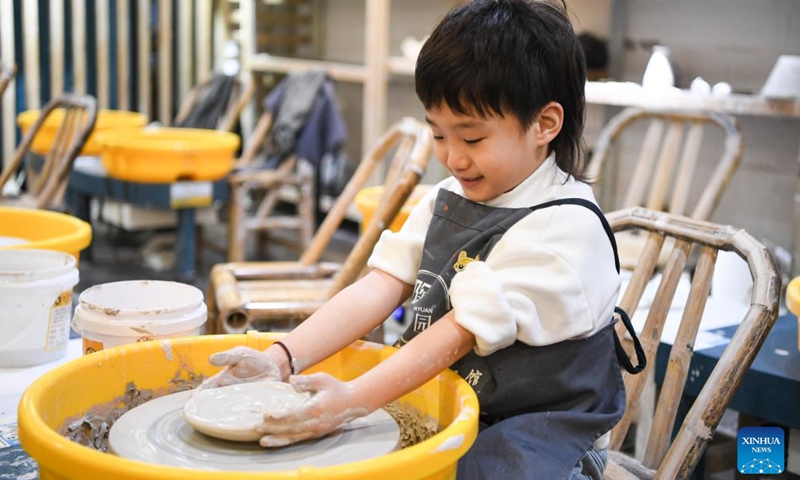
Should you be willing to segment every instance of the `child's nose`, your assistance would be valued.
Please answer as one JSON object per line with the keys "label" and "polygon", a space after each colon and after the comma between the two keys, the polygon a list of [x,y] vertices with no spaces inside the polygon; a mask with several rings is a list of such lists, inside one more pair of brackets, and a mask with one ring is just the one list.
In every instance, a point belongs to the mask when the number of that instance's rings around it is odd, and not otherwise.
{"label": "child's nose", "polygon": [[446,166],[452,171],[456,171],[463,170],[469,167],[470,162],[469,157],[464,149],[452,145],[448,148],[446,160]]}

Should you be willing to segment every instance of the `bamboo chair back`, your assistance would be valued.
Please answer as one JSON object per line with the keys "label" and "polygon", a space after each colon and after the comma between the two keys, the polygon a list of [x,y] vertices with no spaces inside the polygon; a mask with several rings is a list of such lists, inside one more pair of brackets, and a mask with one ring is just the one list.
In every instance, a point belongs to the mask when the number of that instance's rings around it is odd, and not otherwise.
{"label": "bamboo chair back", "polygon": [[[621,138],[625,131],[641,122],[649,122],[634,169],[630,185],[621,206],[608,209],[626,208],[640,206],[655,210],[664,211],[701,220],[710,219],[741,160],[742,152],[742,140],[736,120],[731,116],[714,112],[668,111],[649,110],[638,108],[627,108],[610,120],[598,137],[588,168],[588,175],[594,181],[602,182],[601,173],[610,155],[613,143]],[[689,202],[693,184],[697,177],[696,172],[705,129],[710,126],[718,127],[724,135],[722,153],[709,181],[703,184],[697,203],[692,207]]]}
{"label": "bamboo chair back", "polygon": [[[226,101],[225,105],[220,109],[221,113],[215,129],[218,130],[231,132],[235,129],[241,113],[255,91],[255,85],[250,74],[241,74],[233,78],[232,90]],[[200,101],[213,92],[208,91],[213,83],[221,74],[213,74],[192,89],[183,103],[173,123],[176,125],[180,125],[187,120]]]}
{"label": "bamboo chair back", "polygon": [[34,167],[29,160],[26,170],[28,177],[28,191],[20,197],[3,198],[0,203],[39,208],[60,209],[73,163],[93,130],[97,116],[97,101],[89,95],[62,94],[52,100],[41,109],[41,114],[24,137],[11,160],[0,174],[0,190],[16,174],[30,150],[34,139],[50,115],[55,113],[59,116],[63,111],[63,119],[54,137],[52,144],[41,165]]}
{"label": "bamboo chair back", "polygon": [[[735,118],[721,113],[627,108],[611,119],[599,134],[588,168],[588,176],[600,186],[599,196],[601,204],[609,205],[606,210],[639,206],[686,216],[701,220],[710,220],[739,164],[742,156],[742,140]],[[614,145],[624,146],[627,152],[631,142],[635,146],[639,142],[640,148],[622,205],[614,206],[614,201],[605,197],[616,191],[617,174],[623,161],[609,162]],[[710,175],[698,175],[701,148],[706,131],[715,127],[722,131],[721,155]],[[626,233],[617,236],[621,266],[631,270],[643,246],[645,238],[641,235]],[[672,243],[667,242],[659,260],[659,268],[663,266]],[[643,136],[637,127],[647,125]]]}
{"label": "bamboo chair back", "polygon": [[[406,117],[392,125],[364,157],[315,234],[310,244],[297,262],[236,262],[216,265],[211,272],[209,297],[212,303],[211,308],[218,313],[217,320],[211,329],[217,332],[235,333],[249,330],[258,320],[270,329],[304,320],[336,293],[352,283],[360,276],[381,233],[393,220],[409,197],[427,168],[433,138],[428,126],[410,117]],[[358,193],[387,161],[389,162],[384,182],[384,192],[368,225],[363,228],[355,245],[342,264],[321,261],[323,255]]]}
{"label": "bamboo chair back", "polygon": [[0,65],[0,99],[9,85],[16,75],[16,67],[13,65],[6,65],[2,64],[4,65]]}
{"label": "bamboo chair back", "polygon": [[[645,373],[638,375],[624,374],[627,402],[624,417],[612,431],[610,461],[605,474],[606,479],[654,478],[663,479],[685,479],[690,476],[735,392],[777,318],[781,284],[772,256],[768,250],[744,230],[643,208],[633,208],[609,213],[607,217],[614,231],[640,230],[647,235],[646,243],[620,305],[629,314],[636,312],[643,293],[654,272],[658,255],[666,239],[673,239],[674,245],[639,338],[649,361]],[[679,403],[685,386],[694,344],[709,293],[717,253],[721,250],[736,252],[748,263],[754,282],[750,307],[698,397],[680,426],[678,434],[671,440]],[[666,318],[680,278],[692,247],[699,250],[699,257],[693,277],[690,294],[683,312],[676,339],[670,351],[665,377],[656,403],[652,426],[643,459],[638,461],[618,452],[637,413],[640,397],[648,378],[647,370],[652,368]],[[618,333],[623,339],[624,327],[618,325]]]}
{"label": "bamboo chair back", "polygon": [[[230,198],[228,210],[228,262],[240,262],[244,260],[248,233],[253,231],[268,232],[277,229],[287,229],[299,231],[300,246],[304,250],[310,244],[314,229],[315,205],[314,176],[312,171],[298,168],[298,160],[296,155],[290,155],[275,169],[246,169],[253,163],[266,143],[266,139],[273,122],[273,114],[267,110],[261,116],[241,156],[235,163],[235,173],[229,174]],[[291,188],[295,194],[296,206],[296,214],[287,214],[275,215],[274,211],[282,187]],[[257,191],[263,192],[255,212],[249,216],[245,206],[247,195]]]}

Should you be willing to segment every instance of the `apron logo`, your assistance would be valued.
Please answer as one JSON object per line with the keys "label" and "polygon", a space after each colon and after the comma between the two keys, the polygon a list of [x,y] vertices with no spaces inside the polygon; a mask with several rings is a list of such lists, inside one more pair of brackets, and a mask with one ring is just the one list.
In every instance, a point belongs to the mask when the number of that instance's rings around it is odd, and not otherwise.
{"label": "apron logo", "polygon": [[417,279],[415,283],[414,292],[414,297],[412,303],[417,301],[425,295],[431,287],[431,284],[422,281]]}
{"label": "apron logo", "polygon": [[469,258],[466,251],[461,251],[458,256],[457,261],[455,262],[453,267],[456,272],[460,272],[464,270],[467,264],[481,260],[479,255],[474,258]]}
{"label": "apron logo", "polygon": [[414,331],[418,332],[422,332],[430,325],[431,321],[431,315],[427,315],[416,313],[414,323]]}
{"label": "apron logo", "polygon": [[477,385],[483,373],[478,370],[474,369],[471,369],[470,373],[465,377],[465,381],[470,385],[474,387],[475,386]]}
{"label": "apron logo", "polygon": [[756,474],[760,475],[781,474],[784,470],[784,430],[779,427],[743,427],[738,430],[737,464],[739,472],[743,474]]}

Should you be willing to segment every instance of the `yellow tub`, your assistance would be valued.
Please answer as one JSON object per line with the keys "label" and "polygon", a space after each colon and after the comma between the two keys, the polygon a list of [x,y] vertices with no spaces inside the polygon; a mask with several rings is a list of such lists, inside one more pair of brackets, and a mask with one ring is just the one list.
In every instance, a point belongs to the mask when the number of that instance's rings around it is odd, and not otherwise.
{"label": "yellow tub", "polygon": [[[800,327],[800,277],[797,277],[791,280],[787,286],[786,297],[786,305],[788,310],[796,316],[798,317],[798,326]],[[798,349],[800,349],[800,328],[798,330]]]}
{"label": "yellow tub", "polygon": [[[101,147],[97,140],[99,133],[121,129],[141,128],[147,124],[147,118],[143,113],[115,110],[98,110],[97,119],[92,133],[87,140],[81,152],[84,155],[100,155]],[[34,139],[31,148],[33,152],[42,155],[46,154],[50,149],[57,133],[58,129],[64,118],[64,109],[56,109],[50,114]],[[20,113],[17,118],[17,122],[24,134],[29,130],[40,114],[40,110],[32,110]]]}
{"label": "yellow tub", "polygon": [[240,137],[234,133],[211,130],[174,128],[162,128],[154,130],[122,130],[106,133],[98,138],[102,148],[102,161],[108,175],[123,180],[152,183],[170,183],[180,180],[211,181],[223,178],[232,169],[235,153],[240,143]]}
{"label": "yellow tub", "polygon": [[[374,186],[361,189],[356,195],[354,201],[357,209],[362,214],[361,229],[366,227],[374,214],[383,193],[383,186]],[[430,185],[417,185],[389,227],[389,229],[395,232],[400,229],[408,217],[411,211],[428,191],[433,187]]]}
{"label": "yellow tub", "polygon": [[[224,335],[189,337],[131,344],[105,350],[79,358],[40,377],[23,393],[18,412],[18,426],[21,445],[38,463],[41,480],[174,480],[190,478],[194,480],[261,479],[405,479],[414,480],[455,479],[457,461],[474,442],[478,427],[478,401],[471,387],[454,373],[448,370],[400,400],[437,419],[443,429],[430,439],[379,458],[322,468],[304,467],[293,471],[273,472],[209,472],[146,464],[104,453],[67,440],[57,432],[67,420],[81,415],[93,406],[107,403],[123,394],[128,382],[134,382],[138,389],[164,391],[179,377],[186,379],[190,373],[210,375],[219,370],[206,362],[211,353],[243,344],[263,350],[281,335],[250,333],[245,335]],[[326,371],[344,380],[354,378],[394,353],[396,349],[358,341],[309,371]]]}
{"label": "yellow tub", "polygon": [[92,236],[91,226],[87,223],[67,214],[42,210],[0,206],[0,236],[27,240],[29,242],[12,245],[1,245],[0,249],[46,249],[59,251],[71,254],[78,260],[80,251],[89,246]]}

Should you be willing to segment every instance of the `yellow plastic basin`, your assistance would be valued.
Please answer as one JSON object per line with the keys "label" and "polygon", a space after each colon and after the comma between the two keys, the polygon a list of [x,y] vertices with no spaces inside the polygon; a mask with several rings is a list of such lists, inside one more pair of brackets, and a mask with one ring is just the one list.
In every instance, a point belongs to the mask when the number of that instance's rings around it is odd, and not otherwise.
{"label": "yellow plastic basin", "polygon": [[[787,286],[786,297],[786,305],[788,310],[796,316],[798,317],[798,326],[800,327],[800,277],[797,277],[791,280]],[[798,349],[800,349],[800,328],[798,330]]]}
{"label": "yellow plastic basin", "polygon": [[[81,152],[84,155],[100,155],[101,148],[97,140],[98,133],[121,129],[141,128],[147,124],[147,118],[143,113],[115,110],[98,110],[97,119],[92,133],[87,140]],[[60,125],[63,121],[65,113],[63,109],[56,109],[49,115],[44,124],[34,138],[31,150],[35,153],[43,155],[49,152]],[[32,126],[40,114],[40,110],[33,110],[20,113],[16,119],[24,135]]]}
{"label": "yellow plastic basin", "polygon": [[[241,345],[264,349],[279,338],[281,334],[251,332],[246,335],[221,335],[189,337],[137,343],[111,348],[79,358],[40,377],[23,393],[18,412],[18,428],[21,445],[38,463],[41,480],[151,480],[174,480],[190,478],[194,480],[271,479],[455,479],[457,461],[474,442],[478,427],[478,401],[471,387],[452,371],[446,371],[400,400],[437,419],[442,429],[438,434],[418,444],[375,459],[322,468],[306,467],[284,472],[222,472],[199,471],[148,464],[118,457],[70,441],[57,432],[65,423],[82,415],[92,406],[106,404],[121,396],[129,382],[134,382],[138,389],[165,392],[177,379],[188,379],[190,373],[211,375],[219,370],[206,361],[211,353]],[[358,341],[309,371],[326,371],[344,380],[354,378],[394,353],[396,349]]]}
{"label": "yellow plastic basin", "polygon": [[123,130],[105,133],[98,138],[102,148],[102,162],[109,176],[124,180],[151,183],[170,183],[180,180],[217,180],[222,178],[232,169],[235,153],[240,143],[240,137],[234,133],[211,130],[174,128],[162,128],[154,130]]}
{"label": "yellow plastic basin", "polygon": [[[361,227],[362,231],[369,223],[374,214],[383,193],[384,186],[374,186],[361,189],[356,195],[354,201],[357,209],[362,215]],[[424,196],[432,187],[431,185],[417,185],[389,227],[391,231],[398,232],[408,217],[411,211]]]}
{"label": "yellow plastic basin", "polygon": [[92,236],[91,226],[86,222],[67,214],[42,210],[0,206],[0,237],[7,237],[26,240],[28,242],[11,245],[0,245],[0,249],[44,249],[60,251],[71,254],[78,260],[80,251],[89,246]]}

